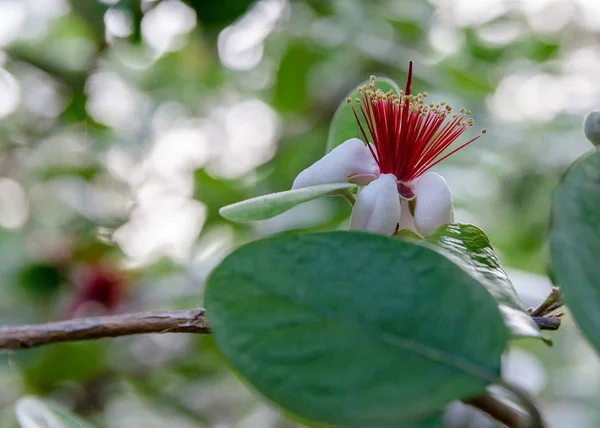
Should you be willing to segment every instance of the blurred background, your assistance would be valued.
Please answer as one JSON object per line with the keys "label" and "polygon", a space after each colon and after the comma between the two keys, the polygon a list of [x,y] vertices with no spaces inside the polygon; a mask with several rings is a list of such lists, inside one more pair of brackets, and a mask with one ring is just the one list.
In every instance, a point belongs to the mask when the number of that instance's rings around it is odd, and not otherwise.
{"label": "blurred background", "polygon": [[[0,0],[0,324],[23,324],[126,311],[184,308],[202,305],[202,283],[208,272],[234,245],[287,229],[322,230],[345,227],[351,209],[343,199],[321,198],[268,221],[247,225],[234,225],[218,217],[217,208],[246,198],[288,189],[297,173],[324,154],[329,120],[350,89],[373,73],[404,83],[409,59],[415,60],[415,91],[428,91],[431,99],[469,107],[477,123],[470,136],[487,127],[487,135],[435,168],[447,179],[455,199],[457,221],[476,223],[487,232],[527,306],[535,306],[548,292],[546,243],[551,192],[570,162],[591,148],[580,131],[584,114],[600,106],[600,1],[594,0],[107,0]],[[188,335],[159,335],[60,345],[25,352],[0,354],[0,427],[15,428],[14,401],[28,393],[51,398],[102,427],[195,427],[280,428],[297,426],[263,404],[227,370],[216,354],[211,338]],[[521,341],[506,355],[505,375],[538,396],[551,427],[600,427],[600,360],[583,340],[568,315],[551,348],[537,342]],[[447,416],[452,427],[488,427],[491,422],[456,405]]]}

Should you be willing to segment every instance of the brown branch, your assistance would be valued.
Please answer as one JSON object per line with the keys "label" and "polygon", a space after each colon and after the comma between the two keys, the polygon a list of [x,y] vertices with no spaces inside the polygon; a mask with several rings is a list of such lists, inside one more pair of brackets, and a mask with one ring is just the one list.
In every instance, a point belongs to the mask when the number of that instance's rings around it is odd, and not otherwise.
{"label": "brown branch", "polygon": [[[104,338],[154,333],[189,333],[206,334],[210,332],[205,315],[205,310],[201,308],[194,309],[136,313],[78,319],[42,324],[0,327],[0,350],[15,350],[26,349],[54,343],[88,340]],[[527,415],[514,407],[488,394],[481,395],[463,402],[481,410],[510,428],[544,428],[543,422],[536,423],[537,419],[531,415],[533,423],[527,423]],[[536,317],[536,322],[540,323],[538,318],[543,319],[545,323],[549,320],[558,320],[558,326],[561,320],[555,317]]]}
{"label": "brown branch", "polygon": [[44,324],[0,327],[0,350],[11,350],[26,349],[59,342],[89,340],[110,337],[114,337],[153,333],[197,333],[204,334],[209,333],[208,324],[204,314],[204,309],[195,309],[137,313],[69,320]]}
{"label": "brown branch", "polygon": [[546,299],[537,307],[529,310],[531,317],[539,317],[547,315],[553,311],[561,307],[563,304],[559,288],[554,286]]}
{"label": "brown branch", "polygon": [[463,402],[474,407],[482,411],[501,423],[510,428],[522,428],[526,426],[522,413],[506,403],[488,394],[485,394],[465,401]]}
{"label": "brown branch", "polygon": [[501,423],[510,428],[548,428],[540,413],[529,394],[517,386],[508,384],[501,382],[502,387],[511,393],[520,403],[521,411],[509,401],[504,401],[487,392],[479,396],[466,400],[462,401],[484,412]]}

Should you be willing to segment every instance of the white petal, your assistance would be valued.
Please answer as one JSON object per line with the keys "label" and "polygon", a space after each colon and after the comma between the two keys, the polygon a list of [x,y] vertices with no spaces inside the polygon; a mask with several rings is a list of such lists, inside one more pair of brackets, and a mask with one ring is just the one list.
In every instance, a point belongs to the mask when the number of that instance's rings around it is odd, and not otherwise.
{"label": "white petal", "polygon": [[438,174],[433,172],[427,172],[414,183],[414,191],[416,195],[416,206],[414,214],[416,228],[423,236],[427,236],[441,226],[453,222],[453,207],[451,194],[446,183],[445,179]]}
{"label": "white petal", "polygon": [[302,188],[315,185],[324,184],[341,183],[346,182],[354,176],[360,177],[360,184],[365,184],[371,181],[379,175],[379,169],[370,151],[361,140],[355,138],[346,141],[334,149],[312,165],[300,173],[295,180],[292,187],[294,189]]}
{"label": "white petal", "polygon": [[353,209],[350,224],[350,230],[360,230],[385,234],[391,236],[395,231],[400,218],[401,209],[395,176],[392,174],[383,174],[373,181],[359,193]]}

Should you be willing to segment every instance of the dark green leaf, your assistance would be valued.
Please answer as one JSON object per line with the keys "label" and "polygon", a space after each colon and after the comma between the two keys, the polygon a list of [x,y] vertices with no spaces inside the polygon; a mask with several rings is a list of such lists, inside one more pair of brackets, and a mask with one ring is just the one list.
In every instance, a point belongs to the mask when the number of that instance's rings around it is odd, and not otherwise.
{"label": "dark green leaf", "polygon": [[33,263],[24,267],[19,273],[18,283],[22,289],[33,295],[45,297],[53,296],[58,292],[63,281],[62,275],[59,269],[54,264],[38,263]]}
{"label": "dark green leaf", "polygon": [[442,227],[428,237],[428,241],[442,248],[444,253],[484,285],[498,303],[500,311],[504,318],[506,324],[514,337],[524,337],[543,338],[542,334],[537,325],[525,309],[507,274],[501,266],[488,238],[480,228],[470,224],[449,224]]}
{"label": "dark green leaf", "polygon": [[184,2],[194,9],[202,26],[214,31],[219,30],[233,22],[249,10],[251,6],[255,3],[255,0],[184,0]]}
{"label": "dark green leaf", "polygon": [[584,334],[595,347],[600,351],[600,318],[598,314],[600,306],[600,270],[597,257],[600,252],[600,152],[596,151],[583,157],[570,168],[558,186],[554,194],[552,210],[551,243],[551,268],[568,306]]}
{"label": "dark green leaf", "polygon": [[288,210],[301,203],[309,201],[325,195],[334,193],[343,190],[347,190],[357,186],[349,183],[340,183],[336,184],[327,184],[314,186],[270,194],[247,200],[223,207],[219,211],[221,216],[231,221],[240,222],[247,222],[261,220],[271,218]]}
{"label": "dark green leaf", "polygon": [[500,358],[509,335],[494,299],[475,279],[435,250],[415,243],[359,232],[332,232],[297,236],[283,235],[245,245],[227,257],[209,278],[205,297],[218,347],[233,368],[266,397],[302,419],[328,424],[354,426],[401,425],[425,416],[453,400],[478,394],[499,376]]}
{"label": "dark green leaf", "polygon": [[[327,153],[345,141],[352,138],[357,138],[364,140],[357,123],[350,104],[344,98],[337,109],[330,125],[326,151]],[[385,78],[377,78],[376,83],[376,88],[386,92],[391,89],[397,93],[399,92],[398,86],[391,79]],[[353,99],[361,96],[356,88],[346,96]],[[357,88],[369,84],[369,81],[365,81],[356,87]]]}

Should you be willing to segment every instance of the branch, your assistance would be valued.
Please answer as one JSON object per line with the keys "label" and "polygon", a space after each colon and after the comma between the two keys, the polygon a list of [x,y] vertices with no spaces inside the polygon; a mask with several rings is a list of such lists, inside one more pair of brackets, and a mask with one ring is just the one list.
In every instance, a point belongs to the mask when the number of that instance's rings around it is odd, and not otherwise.
{"label": "branch", "polygon": [[560,291],[558,287],[553,287],[549,295],[537,308],[533,308],[529,310],[531,317],[539,317],[547,315],[563,306],[563,302],[561,296]]}
{"label": "branch", "polygon": [[69,320],[44,324],[0,327],[0,350],[13,350],[26,349],[54,343],[69,341],[75,341],[153,333],[195,333],[204,334],[209,333],[208,323],[204,315],[204,309],[199,308],[195,309],[137,313]]}
{"label": "branch", "polygon": [[[0,327],[0,350],[14,350],[27,349],[49,344],[142,334],[179,333],[187,333],[206,334],[210,332],[205,314],[205,310],[201,308],[192,309],[155,312],[147,312],[78,319],[42,324]],[[544,428],[543,422],[536,423],[538,418],[534,417],[532,425],[524,425],[524,414],[508,404],[488,394],[486,394],[464,401],[464,402],[483,411],[510,428],[520,428],[527,426],[538,428]],[[553,317],[535,317],[536,322],[543,328],[540,323],[553,322],[557,329],[561,319]],[[537,414],[537,409],[533,408]]]}
{"label": "branch", "polygon": [[517,386],[501,382],[501,386],[508,391],[519,400],[522,410],[518,410],[510,401],[507,402],[495,397],[488,392],[476,397],[466,400],[462,401],[486,413],[493,418],[510,428],[548,428],[542,417],[537,407],[528,393]]}
{"label": "branch", "polygon": [[482,411],[503,424],[510,428],[520,428],[524,426],[522,414],[506,403],[488,394],[483,394],[483,395],[464,401],[464,403],[472,406]]}

